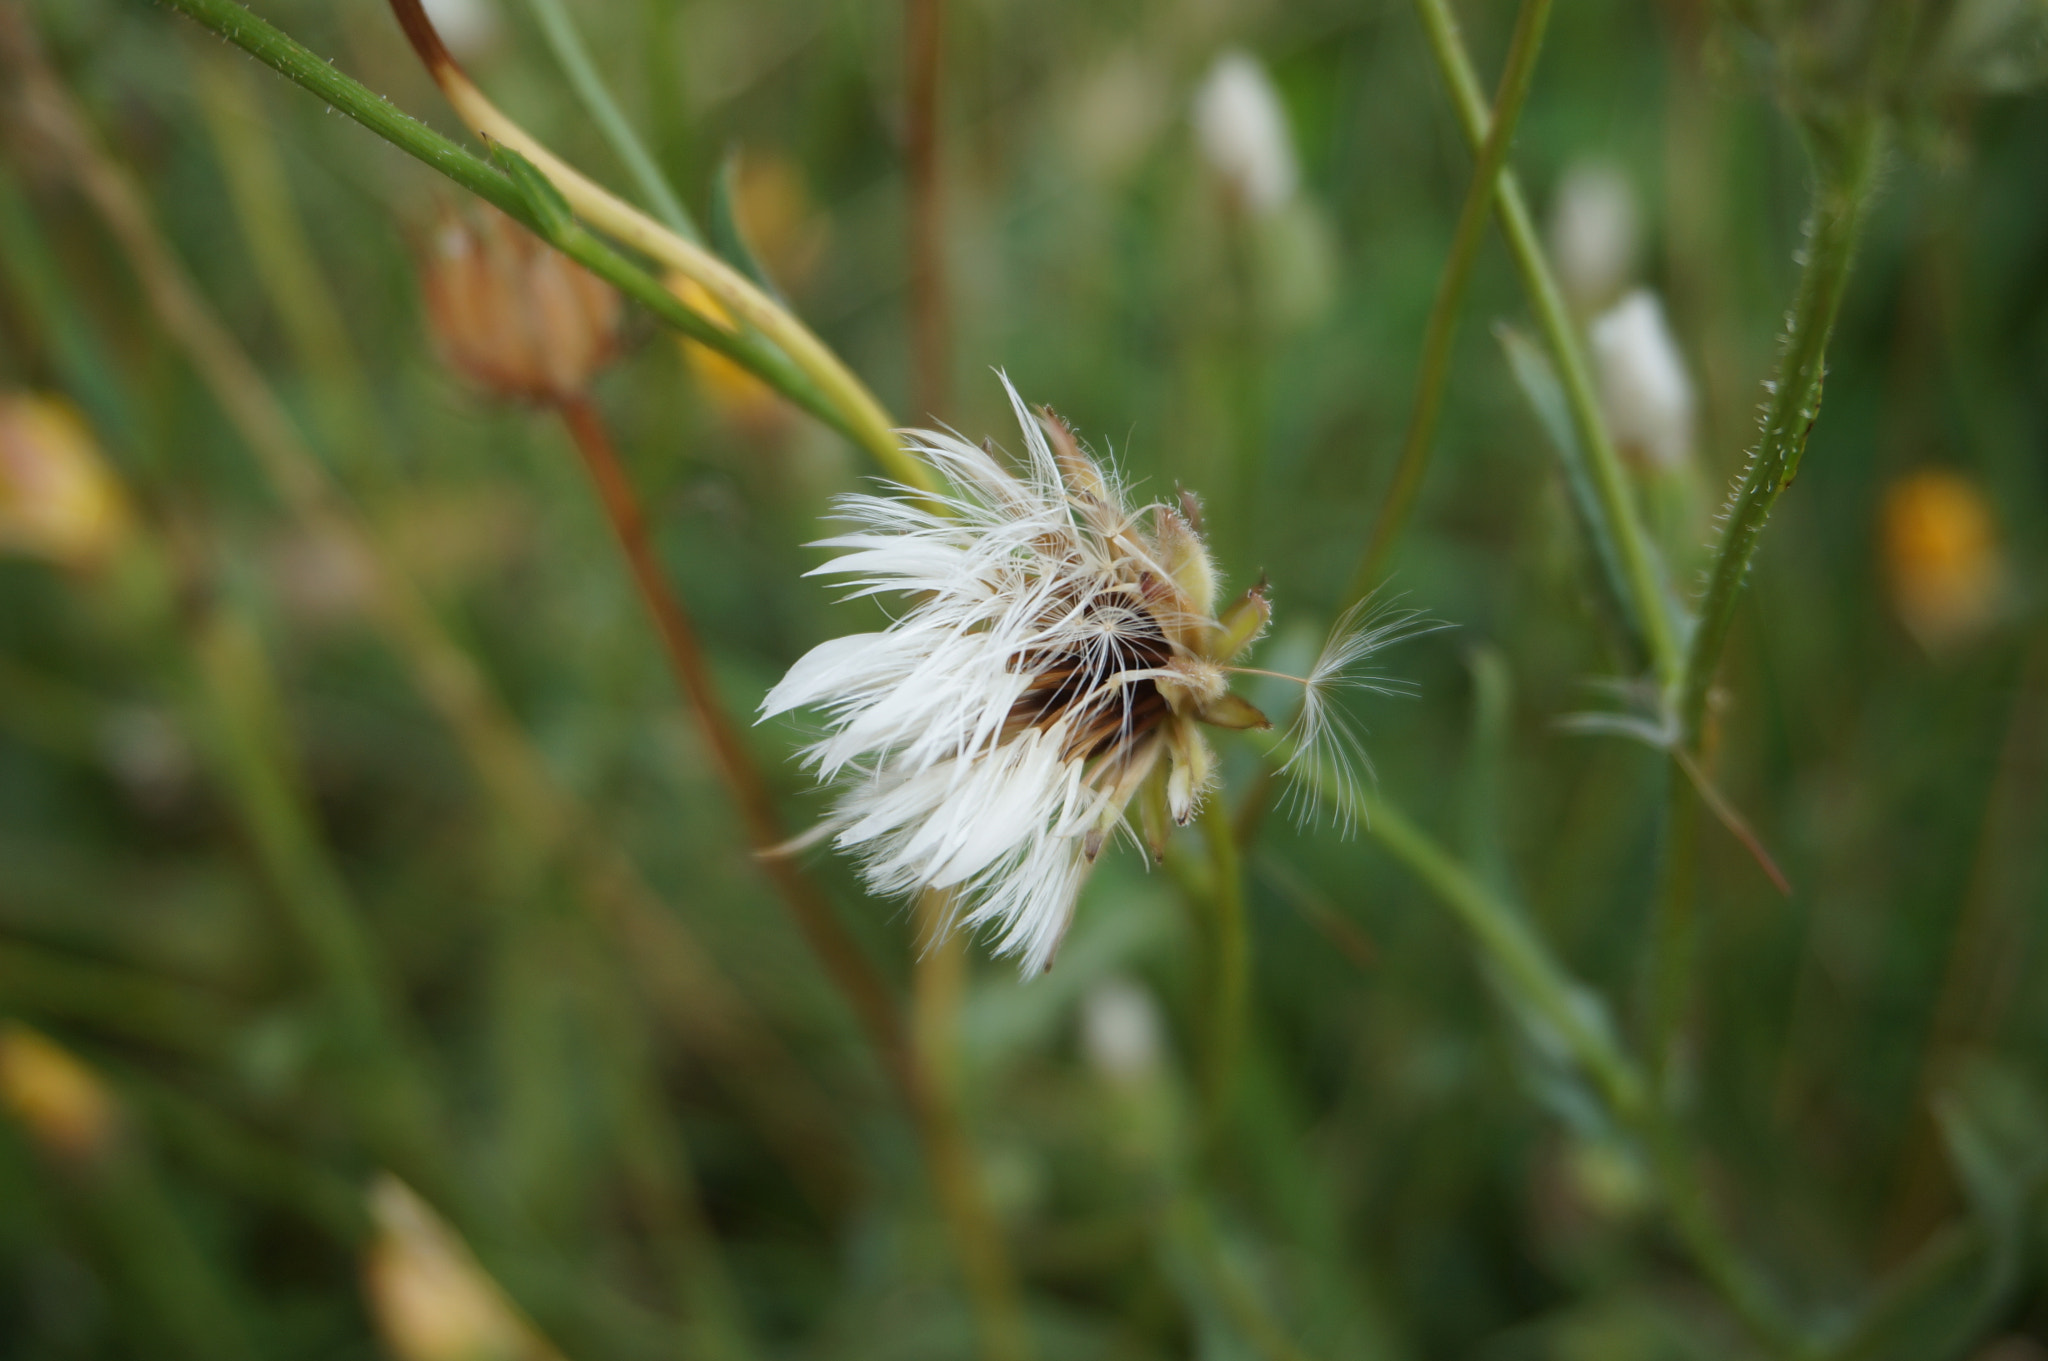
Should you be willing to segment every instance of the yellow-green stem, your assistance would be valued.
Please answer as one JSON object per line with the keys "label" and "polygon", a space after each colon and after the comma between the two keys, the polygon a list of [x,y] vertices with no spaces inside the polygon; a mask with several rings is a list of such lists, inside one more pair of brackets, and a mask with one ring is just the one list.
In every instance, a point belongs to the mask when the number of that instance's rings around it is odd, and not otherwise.
{"label": "yellow-green stem", "polygon": [[1359,601],[1374,589],[1410,516],[1426,470],[1447,383],[1458,318],[1514,132],[1532,80],[1551,6],[1551,0],[1522,0],[1489,126],[1480,146],[1426,327],[1415,398],[1399,462],[1345,599]]}
{"label": "yellow-green stem", "polygon": [[1205,801],[1201,822],[1210,853],[1212,923],[1210,983],[1214,994],[1206,1000],[1209,1031],[1204,1094],[1211,1137],[1218,1137],[1235,1091],[1248,1018],[1250,968],[1241,864],[1232,818],[1224,801],[1213,795]]}
{"label": "yellow-green stem", "polygon": [[[1615,549],[1628,591],[1632,621],[1659,682],[1668,687],[1677,683],[1682,664],[1680,619],[1659,560],[1645,531],[1617,452],[1605,424],[1579,335],[1547,260],[1515,175],[1504,166],[1495,183],[1494,199],[1504,239],[1553,359],[1584,448],[1595,501]],[[1490,126],[1489,110],[1448,0],[1414,0],[1466,138],[1476,151],[1484,147]]]}

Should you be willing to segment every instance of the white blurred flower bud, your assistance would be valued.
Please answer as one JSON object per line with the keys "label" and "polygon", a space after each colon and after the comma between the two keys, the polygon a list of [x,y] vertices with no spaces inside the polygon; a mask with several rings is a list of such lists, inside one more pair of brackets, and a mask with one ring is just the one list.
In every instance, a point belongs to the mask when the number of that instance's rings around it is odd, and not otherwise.
{"label": "white blurred flower bud", "polygon": [[1299,184],[1299,169],[1285,111],[1266,69],[1246,52],[1233,49],[1220,55],[1195,96],[1192,119],[1200,149],[1240,205],[1257,215],[1271,214],[1292,199]]}
{"label": "white blurred flower bud", "polygon": [[449,51],[460,60],[475,60],[484,56],[497,44],[501,30],[500,17],[494,0],[423,0],[423,8]]}
{"label": "white blurred flower bud", "polygon": [[1144,987],[1118,976],[1096,984],[1083,999],[1081,1021],[1082,1048],[1090,1064],[1100,1074],[1115,1083],[1129,1083],[1143,1079],[1158,1070],[1162,1046],[1161,1021],[1156,1004]]}
{"label": "white blurred flower bud", "polygon": [[559,1361],[558,1355],[515,1311],[454,1232],[406,1185],[385,1173],[373,1185],[368,1199],[375,1232],[364,1266],[365,1289],[373,1317],[391,1355],[399,1361]]}
{"label": "white blurred flower bud", "polygon": [[1638,209],[1632,186],[1623,173],[1605,161],[1581,161],[1567,171],[1555,193],[1549,227],[1550,251],[1560,284],[1570,303],[1582,316],[1594,313],[1612,301],[1627,285],[1634,269],[1638,240]]}
{"label": "white blurred flower bud", "polygon": [[1132,47],[1099,61],[1080,77],[1065,104],[1064,129],[1074,163],[1100,181],[1115,181],[1137,165],[1172,117],[1171,92],[1158,60],[1149,49]]}
{"label": "white blurred flower bud", "polygon": [[1589,335],[1605,415],[1615,444],[1641,466],[1666,471],[1685,466],[1691,458],[1695,418],[1695,392],[1657,296],[1645,289],[1636,289],[1591,323]]}
{"label": "white blurred flower bud", "polygon": [[174,810],[190,794],[197,776],[196,759],[185,733],[167,712],[151,705],[135,704],[114,709],[103,718],[98,734],[103,762],[127,795],[146,811],[162,815]]}

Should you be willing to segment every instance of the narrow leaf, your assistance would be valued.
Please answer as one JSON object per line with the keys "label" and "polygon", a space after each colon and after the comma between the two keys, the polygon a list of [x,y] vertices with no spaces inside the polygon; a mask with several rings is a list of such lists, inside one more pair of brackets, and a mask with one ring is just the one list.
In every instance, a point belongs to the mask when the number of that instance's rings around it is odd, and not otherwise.
{"label": "narrow leaf", "polygon": [[493,158],[506,172],[528,208],[534,229],[551,243],[561,243],[575,225],[574,213],[566,199],[539,168],[523,155],[509,147],[494,143],[491,148]]}

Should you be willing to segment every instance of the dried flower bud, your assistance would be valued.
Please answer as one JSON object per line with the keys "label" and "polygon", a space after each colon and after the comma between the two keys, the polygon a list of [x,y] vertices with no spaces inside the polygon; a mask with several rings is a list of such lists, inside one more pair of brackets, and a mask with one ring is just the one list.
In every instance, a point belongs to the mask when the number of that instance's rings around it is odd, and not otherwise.
{"label": "dried flower bud", "polygon": [[1584,161],[1569,168],[1556,191],[1549,226],[1550,251],[1561,287],[1572,306],[1581,316],[1592,315],[1610,304],[1627,285],[1634,271],[1638,232],[1638,206],[1629,180],[1617,169],[1606,162]]}
{"label": "dried flower bud", "polygon": [[1636,289],[1591,324],[1589,335],[1606,419],[1615,444],[1641,466],[1666,471],[1685,466],[1691,459],[1695,417],[1694,389],[1657,297],[1647,289]]}
{"label": "dried flower bud", "polygon": [[1197,140],[1203,153],[1240,207],[1261,216],[1277,211],[1294,197],[1299,181],[1299,171],[1285,110],[1266,70],[1257,60],[1239,49],[1221,54],[1195,96],[1192,117]]}
{"label": "dried flower bud", "polygon": [[1161,1022],[1156,1003],[1144,987],[1121,977],[1107,979],[1093,986],[1082,1001],[1081,1036],[1083,1051],[1094,1070],[1113,1083],[1126,1084],[1146,1079],[1159,1069],[1162,1049]]}
{"label": "dried flower bud", "polygon": [[406,1185],[385,1173],[372,1186],[369,1198],[375,1234],[364,1264],[365,1288],[372,1314],[389,1353],[400,1361],[558,1361],[557,1353],[517,1313],[453,1231]]}
{"label": "dried flower bud", "polygon": [[0,1028],[0,1100],[44,1151],[70,1162],[87,1163],[99,1160],[110,1149],[119,1124],[116,1104],[99,1079],[71,1054],[39,1033],[15,1022]]}
{"label": "dried flower bud", "polygon": [[[726,355],[686,336],[678,339],[686,362],[704,395],[722,420],[756,438],[767,438],[781,433],[788,427],[790,412],[780,395],[762,379]],[[724,326],[732,326],[730,315],[704,287],[678,272],[671,272],[665,283],[690,308]]]}
{"label": "dried flower bud", "polygon": [[131,522],[126,500],[83,421],[65,401],[27,394],[0,394],[0,549],[42,556],[72,567],[89,567],[101,561],[125,538]]}
{"label": "dried flower bud", "polygon": [[1886,493],[1882,511],[1882,548],[1892,603],[1902,623],[1930,652],[1947,649],[1977,636],[1996,618],[2005,584],[2005,568],[1991,511],[1979,489],[1968,479],[1951,471],[1928,469],[1895,481]]}
{"label": "dried flower bud", "polygon": [[422,282],[429,322],[446,361],[483,389],[499,397],[553,403],[580,395],[596,372],[614,356],[620,307],[615,291],[502,215],[488,210],[471,220],[447,213],[435,231]]}

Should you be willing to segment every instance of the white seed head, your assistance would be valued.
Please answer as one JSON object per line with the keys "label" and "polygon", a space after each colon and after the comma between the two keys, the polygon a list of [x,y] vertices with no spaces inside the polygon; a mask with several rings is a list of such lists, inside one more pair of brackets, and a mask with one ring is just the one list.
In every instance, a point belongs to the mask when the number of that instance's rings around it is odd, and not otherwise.
{"label": "white seed head", "polygon": [[[886,630],[828,640],[798,660],[762,702],[762,717],[810,707],[825,716],[827,733],[804,751],[805,763],[842,787],[831,821],[835,846],[859,856],[869,889],[886,896],[952,888],[965,926],[994,928],[996,952],[1020,956],[1027,977],[1049,967],[1092,862],[1125,826],[1124,809],[1146,789],[1182,823],[1193,817],[1213,779],[1213,755],[1194,725],[1261,726],[1265,718],[1229,693],[1224,664],[1256,631],[1217,619],[1214,572],[1191,510],[1158,504],[1132,508],[1114,472],[1097,463],[1050,411],[1035,417],[1004,379],[1026,446],[1021,468],[949,432],[906,432],[907,445],[952,488],[935,506],[909,493],[847,496],[839,506],[852,531],[821,542],[842,554],[813,572],[846,581],[854,596],[901,595],[906,607]],[[1262,589],[1223,611],[1233,622],[1263,615]]]}
{"label": "white seed head", "polygon": [[1612,437],[1620,449],[1651,468],[1668,470],[1683,466],[1691,459],[1695,424],[1695,391],[1656,295],[1638,288],[1591,324],[1589,335],[1604,410]]}
{"label": "white seed head", "polygon": [[1197,140],[1206,159],[1241,205],[1259,215],[1271,214],[1292,199],[1298,187],[1299,169],[1285,110],[1265,68],[1246,52],[1233,49],[1220,55],[1195,95],[1192,117]]}
{"label": "white seed head", "polygon": [[1634,190],[1625,175],[1613,165],[1599,161],[1581,161],[1569,168],[1556,190],[1549,227],[1550,250],[1561,288],[1581,317],[1603,308],[1627,286],[1634,270],[1638,238],[1638,211]]}

